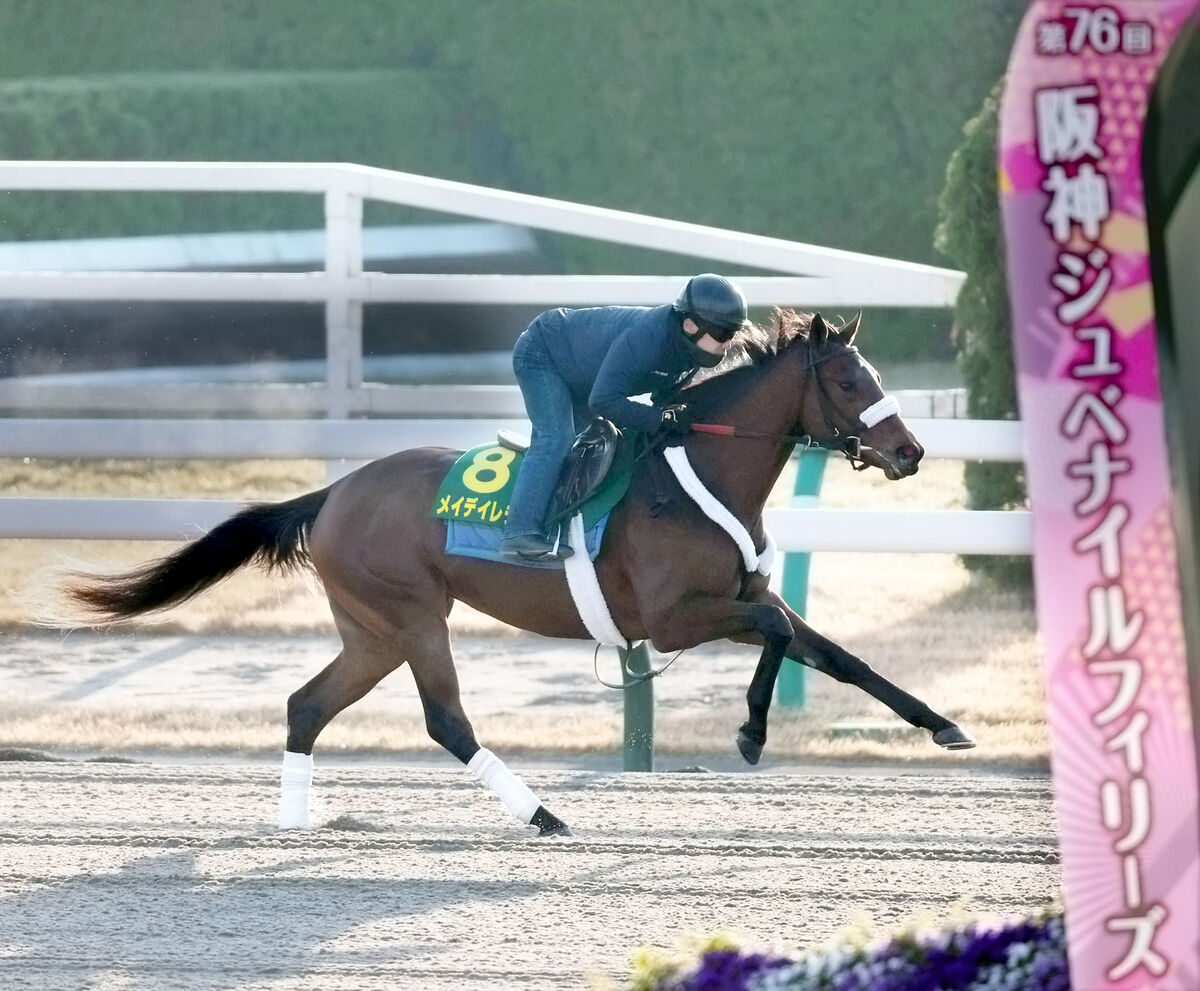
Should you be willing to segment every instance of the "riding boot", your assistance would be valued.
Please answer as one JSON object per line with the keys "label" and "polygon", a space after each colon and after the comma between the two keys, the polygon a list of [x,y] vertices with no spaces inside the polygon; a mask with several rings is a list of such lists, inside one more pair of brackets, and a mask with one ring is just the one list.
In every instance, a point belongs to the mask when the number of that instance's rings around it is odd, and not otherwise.
{"label": "riding boot", "polygon": [[560,540],[556,545],[554,540],[537,534],[520,534],[502,538],[498,548],[499,553],[506,557],[537,560],[542,559],[555,559],[564,560],[572,556],[574,552],[570,545]]}
{"label": "riding boot", "polygon": [[554,550],[554,544],[541,535],[533,534],[519,534],[505,537],[499,542],[498,551],[502,556],[516,558],[541,558],[550,555]]}
{"label": "riding boot", "polygon": [[552,540],[538,534],[517,534],[513,536],[505,536],[497,550],[507,558],[526,558],[534,560],[551,559],[565,560],[575,553],[569,544],[559,541],[557,550]]}

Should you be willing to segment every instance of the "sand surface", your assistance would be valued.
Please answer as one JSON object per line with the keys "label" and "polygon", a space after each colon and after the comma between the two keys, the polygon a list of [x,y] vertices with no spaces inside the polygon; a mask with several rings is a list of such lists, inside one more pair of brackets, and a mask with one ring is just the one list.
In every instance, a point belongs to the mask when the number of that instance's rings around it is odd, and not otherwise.
{"label": "sand surface", "polygon": [[[276,758],[284,743],[286,699],[335,657],[341,644],[331,634],[186,634],[119,631],[64,633],[0,631],[0,747],[31,747],[76,756],[172,751]],[[825,760],[879,760],[902,768],[1046,770],[1046,742],[1040,695],[1021,689],[1041,680],[998,660],[978,669],[967,660],[922,664],[918,670],[883,659],[879,670],[978,737],[977,750],[949,754],[933,745],[927,732],[909,727],[860,689],[806,671],[807,701],[802,709],[773,706],[764,765]],[[529,636],[457,632],[453,644],[463,703],[480,742],[502,756],[569,754],[587,769],[620,768],[625,697],[598,684],[594,644]],[[715,642],[687,651],[653,683],[656,750],[664,756],[704,756],[716,770],[742,766],[732,741],[746,714],[745,692],[759,654],[754,647]],[[319,753],[441,754],[429,738],[411,672],[403,665],[332,722],[318,740]],[[598,656],[599,677],[611,683],[621,680],[616,651],[606,648]],[[879,726],[879,734],[851,737],[840,731],[845,724]],[[666,665],[671,657],[655,654],[654,666]]]}
{"label": "sand surface", "polygon": [[0,764],[0,793],[6,810],[0,832],[0,987],[49,989],[255,989],[582,988],[598,976],[622,977],[630,950],[647,943],[668,947],[682,935],[734,928],[765,942],[805,946],[823,941],[867,911],[881,927],[901,924],[921,912],[943,921],[957,909],[1003,915],[1040,908],[1058,892],[1059,870],[1048,779],[995,775],[732,773],[619,774],[528,768],[523,775],[545,804],[572,824],[573,839],[539,840],[448,759],[436,766],[407,767],[392,763],[318,763],[318,828],[284,834],[272,828],[277,771],[271,765],[167,761],[140,764],[7,762]]}
{"label": "sand surface", "polygon": [[[0,685],[7,700],[87,707],[192,705],[224,710],[262,706],[282,711],[287,697],[327,665],[342,649],[336,634],[259,635],[141,634],[115,630],[96,631],[0,633]],[[604,689],[595,679],[593,642],[550,639],[533,635],[487,636],[458,634],[454,638],[455,659],[464,701],[472,720],[550,706],[565,722],[585,712],[621,711],[621,693]],[[660,702],[670,708],[674,696],[696,702],[700,696],[716,694],[741,701],[759,651],[726,643],[703,645],[685,653],[686,662],[673,666],[671,681],[660,681]],[[351,718],[364,709],[385,710],[398,720],[422,717],[421,705],[408,666],[403,664],[343,716]],[[608,647],[597,662],[603,679],[617,683],[621,676],[614,650]]]}
{"label": "sand surface", "polygon": [[[695,722],[716,708],[717,753],[663,755],[652,774],[621,774],[619,752],[497,751],[576,832],[572,839],[538,840],[444,753],[339,756],[317,748],[316,829],[283,834],[274,828],[281,708],[287,694],[323,666],[337,648],[331,637],[206,637],[6,634],[0,696],[9,712],[38,711],[56,732],[91,731],[88,714],[106,714],[119,730],[101,750],[136,762],[89,761],[87,748],[44,747],[57,761],[36,761],[16,750],[0,755],[0,988],[166,991],[170,989],[539,989],[620,986],[632,950],[646,944],[670,948],[680,937],[733,929],[762,944],[816,946],[867,914],[884,930],[922,915],[942,923],[958,912],[1005,916],[1041,909],[1057,896],[1060,880],[1050,779],[930,749],[943,763],[801,764],[767,753],[758,769],[746,768],[731,746],[753,657],[715,647],[688,654],[658,688],[663,718]],[[590,648],[526,638],[459,638],[465,699],[476,723],[517,739],[526,723],[569,740],[574,727],[620,720],[621,697],[594,684]],[[179,710],[220,740],[231,714],[261,707],[270,756],[227,748],[144,751],[121,746],[120,721]],[[421,734],[421,719],[408,672],[401,670],[366,703],[385,732]],[[159,728],[129,725],[128,739],[153,739]]]}

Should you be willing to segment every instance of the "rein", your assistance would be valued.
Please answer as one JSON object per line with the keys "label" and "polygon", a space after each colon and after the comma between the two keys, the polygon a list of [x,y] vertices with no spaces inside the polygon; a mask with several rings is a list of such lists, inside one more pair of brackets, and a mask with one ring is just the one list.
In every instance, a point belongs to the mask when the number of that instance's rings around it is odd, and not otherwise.
{"label": "rein", "polygon": [[817,387],[818,402],[826,424],[832,434],[830,440],[818,440],[810,434],[793,434],[760,432],[727,425],[704,423],[692,423],[692,430],[696,432],[736,438],[772,440],[795,445],[805,449],[818,448],[841,454],[850,462],[855,471],[862,471],[871,466],[862,459],[862,452],[873,449],[864,447],[858,434],[869,428],[860,417],[851,428],[852,433],[844,436],[834,421],[833,404],[817,371],[817,365],[845,354],[859,354],[858,349],[851,344],[841,350],[813,358],[810,340],[805,370],[811,372],[813,384]]}
{"label": "rein", "polygon": [[850,462],[856,471],[863,471],[869,466],[861,457],[862,452],[873,448],[863,446],[859,437],[854,435],[844,437],[839,440],[820,441],[809,434],[788,434],[753,431],[728,425],[704,423],[693,423],[690,428],[695,432],[734,438],[774,440],[783,443],[790,443],[804,449],[819,448],[843,455]]}

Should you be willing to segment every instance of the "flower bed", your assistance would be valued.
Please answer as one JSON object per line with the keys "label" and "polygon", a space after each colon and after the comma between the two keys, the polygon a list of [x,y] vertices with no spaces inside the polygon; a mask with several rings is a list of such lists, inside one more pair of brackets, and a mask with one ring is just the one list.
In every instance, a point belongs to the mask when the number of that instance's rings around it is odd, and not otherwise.
{"label": "flower bed", "polygon": [[940,929],[911,927],[896,935],[870,941],[850,933],[842,936],[828,948],[795,955],[742,948],[726,937],[710,940],[699,951],[683,957],[671,957],[651,949],[636,953],[629,991],[961,991],[1070,991],[1064,924],[1061,912],[1048,912],[1035,918],[1001,921],[975,921]]}

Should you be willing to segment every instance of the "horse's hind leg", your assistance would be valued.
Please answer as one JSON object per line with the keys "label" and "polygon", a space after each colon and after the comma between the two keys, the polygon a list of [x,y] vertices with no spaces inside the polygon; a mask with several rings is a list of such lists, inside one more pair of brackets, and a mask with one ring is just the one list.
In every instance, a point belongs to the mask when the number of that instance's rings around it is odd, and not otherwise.
{"label": "horse's hind leg", "polygon": [[283,763],[279,820],[281,828],[307,828],[310,824],[309,801],[312,773],[312,752],[318,735],[337,714],[364,696],[389,673],[399,667],[403,659],[396,647],[362,627],[332,601],[331,608],[343,642],[343,650],[327,667],[289,697],[287,705],[287,737]]}
{"label": "horse's hind leg", "polygon": [[545,808],[527,786],[489,750],[479,745],[461,703],[459,686],[445,622],[439,618],[424,634],[409,641],[415,649],[410,653],[410,666],[421,698],[430,737],[466,765],[483,784],[493,791],[513,816],[523,823],[538,826],[540,836],[570,835],[569,827]]}
{"label": "horse's hind leg", "polygon": [[488,749],[480,747],[461,704],[443,603],[418,601],[396,593],[375,614],[376,622],[390,626],[390,635],[370,630],[331,599],[331,609],[345,648],[338,658],[288,700],[288,737],[284,763],[280,823],[285,828],[308,825],[308,794],[312,765],[311,751],[319,733],[337,713],[365,695],[386,675],[407,660],[418,688],[430,737],[465,764],[477,778],[494,791],[514,816],[524,823],[537,825],[540,835],[569,835],[569,827],[543,807],[530,790]]}

